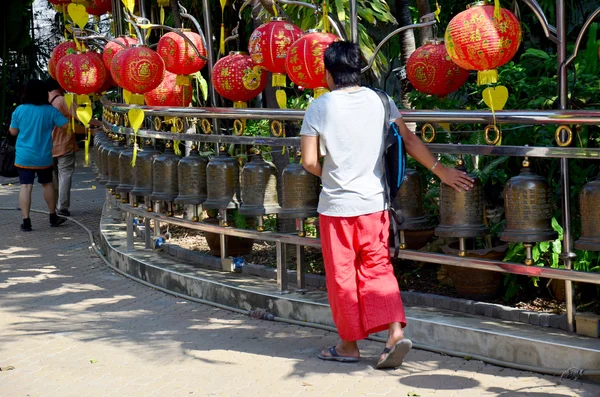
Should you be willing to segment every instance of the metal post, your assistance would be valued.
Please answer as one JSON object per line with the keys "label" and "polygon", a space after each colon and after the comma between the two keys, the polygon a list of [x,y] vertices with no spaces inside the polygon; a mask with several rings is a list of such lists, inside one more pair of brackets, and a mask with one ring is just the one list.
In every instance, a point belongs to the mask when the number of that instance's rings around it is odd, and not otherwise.
{"label": "metal post", "polygon": [[288,278],[286,262],[285,253],[282,242],[279,239],[276,243],[277,269],[277,278],[278,292],[283,294],[284,293],[288,293]]}
{"label": "metal post", "polygon": [[[210,20],[210,8],[208,0],[203,0],[203,9],[204,31],[206,35],[206,44],[207,56],[209,60],[207,64],[209,81],[213,81],[212,80],[214,61],[213,39],[212,28]],[[213,84],[209,84],[210,96],[210,100],[211,106],[216,107],[216,92]]]}
{"label": "metal post", "polygon": [[[127,236],[127,251],[133,251],[134,249],[134,228],[133,223],[134,217],[132,213],[128,211],[127,212],[126,218]],[[134,196],[130,194],[126,193],[129,197],[128,203],[132,206],[133,206],[133,204]]]}
{"label": "metal post", "polygon": [[[226,235],[224,234],[220,234],[220,245],[221,259],[223,260],[227,258],[227,252]],[[228,226],[227,208],[223,210],[220,210],[222,214],[222,217],[221,226],[226,227]]]}
{"label": "metal post", "polygon": [[[159,237],[161,234],[160,227],[160,223],[158,220],[154,220],[154,237],[155,239]],[[159,201],[155,201],[154,204],[154,212],[158,214],[160,213],[160,206],[161,206]]]}
{"label": "metal post", "polygon": [[123,31],[122,22],[123,19],[122,14],[122,4],[121,0],[112,0],[112,7],[113,19],[114,33],[115,37],[123,35]]}
{"label": "metal post", "polygon": [[144,224],[145,228],[144,228],[145,248],[147,250],[151,250],[152,248],[151,228],[150,223],[150,218],[145,216],[144,220]]}
{"label": "metal post", "polygon": [[305,261],[305,250],[304,246],[300,245],[296,245],[297,272],[297,288],[296,292],[302,293],[306,292]]}
{"label": "metal post", "polygon": [[[358,43],[358,29],[357,6],[357,0],[350,0],[350,19],[351,41],[355,43]],[[561,0],[556,0],[559,1]]]}
{"label": "metal post", "polygon": [[[565,25],[565,11],[564,0],[556,0],[556,26],[558,43],[557,45],[559,110],[567,110],[568,88],[566,61],[567,33]],[[569,166],[567,158],[562,158],[560,162],[561,166],[562,219],[563,227],[563,252],[562,257],[565,269],[572,269],[572,260],[575,255],[572,251],[570,209]],[[574,313],[572,281],[565,281],[565,290],[567,314],[568,328],[569,332],[574,332]],[[560,139],[566,139],[562,135]]]}

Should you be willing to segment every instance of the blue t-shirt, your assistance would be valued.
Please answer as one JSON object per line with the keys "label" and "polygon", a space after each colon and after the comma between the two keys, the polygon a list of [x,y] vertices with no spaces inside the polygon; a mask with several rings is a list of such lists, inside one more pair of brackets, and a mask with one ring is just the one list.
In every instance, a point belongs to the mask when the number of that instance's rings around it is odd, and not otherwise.
{"label": "blue t-shirt", "polygon": [[19,130],[15,147],[16,151],[15,165],[19,167],[30,168],[43,168],[52,166],[53,162],[52,151],[52,132],[54,127],[60,127],[68,123],[68,119],[63,116],[56,108],[50,105],[40,105],[24,104],[17,107],[13,113],[10,127]]}

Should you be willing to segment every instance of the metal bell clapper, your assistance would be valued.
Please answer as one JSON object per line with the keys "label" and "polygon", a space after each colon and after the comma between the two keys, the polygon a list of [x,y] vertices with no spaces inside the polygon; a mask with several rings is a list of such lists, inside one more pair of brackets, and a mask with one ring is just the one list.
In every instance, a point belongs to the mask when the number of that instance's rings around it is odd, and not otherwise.
{"label": "metal bell clapper", "polygon": [[523,167],[519,175],[510,179],[506,184],[504,190],[504,199],[506,223],[506,227],[499,237],[502,241],[511,242],[522,242],[526,250],[526,258],[524,264],[533,265],[532,251],[533,243],[553,240],[557,238],[557,234],[552,227],[552,214],[554,206],[551,188],[544,178],[531,171],[529,158],[525,157],[522,163]]}
{"label": "metal bell clapper", "polygon": [[256,154],[251,161],[244,166],[241,173],[241,186],[242,204],[239,209],[239,214],[257,217],[257,231],[264,231],[263,215],[270,214],[277,214],[280,210],[277,191],[277,170],[274,164],[264,160],[262,154]]}
{"label": "metal bell clapper", "polygon": [[[459,238],[459,256],[466,256],[466,246],[465,239],[478,237],[486,235],[487,227],[484,223],[484,201],[483,188],[480,180],[476,176],[470,175],[473,180],[473,186],[468,190],[457,191],[453,188],[443,183],[440,186],[440,204],[439,208],[440,224],[435,230],[435,235],[442,237],[454,237]],[[456,169],[466,171],[462,155],[459,155]]]}

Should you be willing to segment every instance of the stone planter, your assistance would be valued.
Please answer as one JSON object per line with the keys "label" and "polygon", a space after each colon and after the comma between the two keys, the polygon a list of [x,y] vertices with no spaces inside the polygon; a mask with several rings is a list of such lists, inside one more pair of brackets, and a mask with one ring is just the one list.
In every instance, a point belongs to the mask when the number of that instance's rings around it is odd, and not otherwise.
{"label": "stone planter", "polygon": [[[499,272],[451,266],[449,270],[449,275],[452,279],[457,292],[463,297],[477,300],[497,297],[503,282],[504,274]],[[489,249],[467,250],[466,256],[479,259],[498,260],[502,260],[508,248],[508,244],[505,244]],[[442,249],[444,253],[449,255],[458,256],[459,249],[457,241],[444,246]]]}
{"label": "stone planter", "polygon": [[[232,236],[226,236],[227,252],[228,256],[236,257],[239,256],[251,254],[254,241],[253,239],[248,239]],[[220,241],[220,235],[215,233],[203,232],[205,238],[210,249],[210,254],[219,257],[221,256]],[[214,225],[219,225],[219,220],[215,218],[208,218],[203,220],[204,223],[208,223]]]}

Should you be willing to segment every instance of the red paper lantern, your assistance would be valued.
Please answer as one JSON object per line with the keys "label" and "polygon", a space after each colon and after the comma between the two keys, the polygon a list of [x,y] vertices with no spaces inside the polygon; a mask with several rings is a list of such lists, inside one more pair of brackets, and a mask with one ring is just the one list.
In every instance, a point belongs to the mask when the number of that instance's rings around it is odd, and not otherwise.
{"label": "red paper lantern", "polygon": [[415,50],[409,58],[406,66],[407,76],[414,88],[422,92],[443,97],[456,90],[464,84],[469,76],[469,71],[460,67],[450,60],[443,41],[438,41],[429,43]]}
{"label": "red paper lantern", "polygon": [[91,53],[86,53],[82,54],[70,54],[63,57],[58,62],[56,66],[56,72],[57,80],[64,90],[81,95],[85,95],[95,93],[101,88],[104,83],[107,72],[100,57]]}
{"label": "red paper lantern", "polygon": [[111,0],[88,0],[86,4],[86,11],[91,15],[99,16],[107,13],[112,11],[112,7]]}
{"label": "red paper lantern", "polygon": [[263,91],[267,84],[266,73],[264,73],[261,67],[255,65],[251,57],[245,54],[237,52],[230,52],[230,54],[222,58],[215,63],[213,72],[212,81],[217,92],[225,98],[236,102],[238,106],[242,103],[254,98]]}
{"label": "red paper lantern", "polygon": [[135,94],[143,94],[156,88],[162,81],[165,69],[164,63],[161,57],[154,51],[146,47],[132,47],[119,52],[113,59],[111,66],[111,73],[116,83],[123,88]]}
{"label": "red paper lantern", "polygon": [[107,70],[111,70],[112,61],[115,55],[119,52],[127,48],[132,47],[137,44],[138,44],[138,40],[135,38],[125,36],[121,36],[114,39],[110,41],[105,45],[104,50],[102,55],[105,66]]}
{"label": "red paper lantern", "polygon": [[[103,85],[101,87],[96,93],[100,94],[106,91],[115,85],[114,81],[108,69],[106,71],[106,77],[105,77]],[[86,53],[99,59],[99,61],[103,63],[104,65],[102,53],[100,54],[94,51],[89,51]]]}
{"label": "red paper lantern", "polygon": [[100,94],[105,92],[107,91],[115,85],[115,83],[113,79],[112,78],[111,74],[107,71],[105,79],[103,84],[99,90],[96,93]]}
{"label": "red paper lantern", "polygon": [[249,41],[249,53],[255,63],[273,73],[282,74],[286,74],[285,63],[288,47],[302,36],[302,30],[293,24],[289,23],[285,18],[273,18],[271,21],[258,27],[251,35]]}
{"label": "red paper lantern", "polygon": [[[169,32],[161,37],[158,43],[157,50],[158,54],[164,59],[166,70],[177,75],[189,75],[200,71],[207,62],[199,57],[196,52],[188,42],[178,34],[173,32]],[[188,31],[181,32],[195,45],[201,55],[206,56],[207,54],[204,44],[200,35],[194,32]]]}
{"label": "red paper lantern", "polygon": [[192,98],[192,87],[188,85],[188,86],[177,85],[177,75],[166,71],[163,80],[157,88],[144,94],[146,104],[152,106],[181,106],[186,107],[190,105]]}
{"label": "red paper lantern", "polygon": [[304,35],[289,47],[286,59],[286,71],[291,80],[297,85],[305,88],[314,89],[326,88],[327,84],[325,80],[325,69],[323,55],[327,47],[332,43],[340,39],[336,36],[330,33],[312,32]]}
{"label": "red paper lantern", "polygon": [[62,43],[55,47],[51,55],[48,65],[48,72],[52,78],[56,79],[56,75],[55,71],[57,62],[63,57],[71,50],[74,52],[78,50],[75,43],[71,41],[67,41]]}
{"label": "red paper lantern", "polygon": [[494,5],[474,5],[454,17],[450,22],[445,33],[445,42],[447,51],[453,62],[465,69],[478,71],[478,83],[482,84],[491,83],[497,81],[497,73],[496,68],[505,64],[515,55],[521,42],[522,33],[519,21],[509,10],[498,8],[499,18],[494,17]]}

